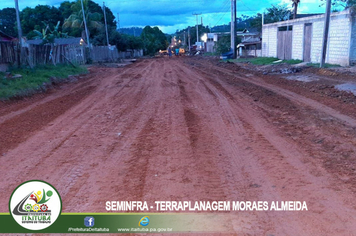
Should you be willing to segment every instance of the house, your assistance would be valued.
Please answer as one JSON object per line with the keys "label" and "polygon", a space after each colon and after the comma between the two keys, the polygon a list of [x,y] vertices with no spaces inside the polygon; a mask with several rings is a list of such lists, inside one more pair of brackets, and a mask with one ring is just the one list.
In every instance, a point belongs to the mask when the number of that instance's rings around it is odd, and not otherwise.
{"label": "house", "polygon": [[[280,59],[298,59],[307,62],[320,63],[322,55],[322,46],[324,27],[324,14],[291,20],[262,25],[262,57],[277,57]],[[346,66],[350,65],[356,62],[356,29],[355,18],[351,13],[350,9],[344,11],[331,14],[327,49],[326,56],[326,63],[335,64]]]}
{"label": "house", "polygon": [[237,31],[236,33],[236,37],[240,39],[241,41],[242,42],[248,39],[254,38],[259,39],[261,35],[261,33],[255,28],[248,28],[250,29],[245,28],[245,29],[241,31]]}
{"label": "house", "polygon": [[[86,45],[85,41],[80,37],[76,37],[78,38],[55,38],[54,43],[56,45],[65,45],[63,46],[70,45]],[[36,39],[32,40],[27,40],[26,44],[23,46],[34,45],[42,45],[43,41],[42,39]]]}
{"label": "house", "polygon": [[215,51],[214,49],[215,43],[215,41],[216,43],[218,38],[217,34],[211,33],[205,33],[202,38],[206,52],[207,52],[211,53]]}
{"label": "house", "polygon": [[[215,52],[214,46],[221,38],[225,36],[229,36],[230,38],[230,32],[218,32],[216,33],[205,33],[202,38],[205,44],[206,53],[207,52]],[[244,30],[236,32],[236,37],[243,41],[247,39],[251,40],[250,39],[252,38],[257,40],[254,41],[260,41],[260,33],[256,30],[258,29],[244,29]]]}
{"label": "house", "polygon": [[10,42],[15,40],[15,38],[9,35],[8,35],[2,31],[0,29],[0,42]]}
{"label": "house", "polygon": [[262,42],[260,37],[250,37],[246,38],[239,44],[237,46],[238,51],[237,52],[239,57],[261,57],[262,54],[261,45]]}

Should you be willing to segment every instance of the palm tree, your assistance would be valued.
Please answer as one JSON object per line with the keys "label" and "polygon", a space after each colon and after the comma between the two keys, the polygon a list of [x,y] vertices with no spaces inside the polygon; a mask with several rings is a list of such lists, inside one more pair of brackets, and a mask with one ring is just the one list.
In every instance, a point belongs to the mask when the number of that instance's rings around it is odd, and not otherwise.
{"label": "palm tree", "polygon": [[293,15],[293,19],[296,19],[297,11],[298,6],[300,2],[300,0],[292,0],[293,4],[292,5],[294,8]]}
{"label": "palm tree", "polygon": [[[74,4],[72,6],[73,13],[64,21],[63,28],[64,29],[72,28],[73,29],[80,29],[82,30],[81,35],[84,39],[85,33],[85,26],[83,18],[83,12],[81,6],[81,0],[76,0],[78,1]],[[98,30],[102,28],[103,24],[100,22],[102,15],[98,13],[91,13],[89,8],[88,6],[89,0],[83,0],[84,10],[85,19],[87,24],[88,32],[90,35],[90,30]]]}

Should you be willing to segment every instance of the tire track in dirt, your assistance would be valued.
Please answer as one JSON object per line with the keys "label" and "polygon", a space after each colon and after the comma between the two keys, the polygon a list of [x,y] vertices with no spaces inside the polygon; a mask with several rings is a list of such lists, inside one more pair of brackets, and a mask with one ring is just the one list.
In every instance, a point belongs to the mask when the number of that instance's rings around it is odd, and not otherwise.
{"label": "tire track in dirt", "polygon": [[332,108],[313,100],[297,94],[293,92],[276,86],[265,82],[260,79],[256,79],[256,77],[252,77],[246,78],[239,73],[234,73],[234,74],[230,71],[226,69],[222,68],[214,68],[214,70],[218,70],[220,73],[224,73],[254,85],[260,87],[267,89],[272,92],[279,94],[287,98],[296,103],[307,105],[320,112],[325,113],[342,121],[353,127],[356,127],[356,120],[351,117],[344,115]]}
{"label": "tire track in dirt", "polygon": [[[209,104],[216,104],[213,106],[208,106],[209,108],[205,113],[209,114],[214,121],[213,132],[219,142],[216,146],[220,147],[220,153],[217,158],[218,161],[217,166],[222,170],[221,175],[223,179],[225,192],[227,190],[227,199],[241,201],[261,200],[260,196],[261,194],[260,184],[265,182],[264,178],[255,174],[262,170],[256,161],[256,154],[250,151],[250,145],[244,146],[249,138],[246,134],[245,125],[240,118],[233,114],[229,101],[232,95],[218,82],[210,83],[211,79],[203,77],[195,72],[190,78],[196,78],[205,88],[208,87],[214,95],[209,98],[204,95],[204,100]],[[238,212],[242,216],[235,215],[230,217],[231,224],[237,232],[244,234],[262,234],[264,229],[274,229],[270,221],[256,213],[250,213]],[[251,228],[255,224],[252,232]],[[203,83],[204,79],[207,83]],[[236,134],[239,135],[237,139]]]}
{"label": "tire track in dirt", "polygon": [[[248,82],[245,80],[240,80],[237,78],[227,76],[225,81],[229,84],[240,89],[245,93],[253,97],[260,109],[266,119],[280,129],[279,133],[283,133],[285,137],[291,139],[296,143],[300,143],[311,156],[318,158],[322,161],[325,168],[349,185],[356,192],[356,187],[353,183],[356,179],[356,175],[355,171],[356,167],[354,163],[356,150],[355,144],[356,142],[356,132],[355,128],[345,125],[344,122],[333,118],[323,112],[320,112],[308,106],[289,99],[278,94],[271,96],[266,88],[252,84],[248,89]],[[316,175],[320,172],[316,171]],[[335,139],[336,135],[339,138]],[[306,159],[304,161],[309,162]]]}
{"label": "tire track in dirt", "polygon": [[[24,141],[29,137],[36,131],[40,129],[45,126],[64,112],[77,104],[86,97],[90,95],[94,91],[95,87],[94,86],[90,86],[82,89],[73,94],[69,94],[52,100],[46,103],[37,106],[30,110],[5,121],[0,124],[1,135],[0,138],[0,154],[4,153],[9,150],[15,148],[19,144]],[[51,107],[56,109],[48,109]]]}
{"label": "tire track in dirt", "polygon": [[[200,71],[190,68],[183,64],[183,59],[171,60],[155,59],[142,61],[121,70],[108,68],[103,71],[98,86],[92,94],[52,121],[53,125],[49,125],[9,152],[6,158],[24,166],[25,171],[0,167],[0,178],[3,182],[0,188],[0,199],[8,199],[12,187],[26,180],[25,170],[30,170],[33,178],[39,178],[54,184],[66,204],[63,212],[105,212],[105,201],[148,201],[150,205],[156,200],[223,201],[255,201],[306,200],[309,208],[309,212],[257,212],[241,211],[227,213],[226,226],[233,229],[230,234],[255,235],[289,235],[293,233],[300,235],[340,234],[347,235],[355,231],[354,220],[353,195],[345,186],[324,170],[318,161],[311,158],[305,145],[282,133],[290,128],[291,123],[316,122],[319,116],[317,110],[305,121],[299,118],[313,110],[278,94],[243,81],[239,86],[228,80],[234,76],[223,74],[213,67],[203,65]],[[320,129],[321,135],[327,135],[327,124],[339,127],[340,123],[327,122]],[[253,96],[262,93],[258,101],[253,101]],[[282,122],[274,125],[274,118]],[[286,109],[290,113],[281,117]],[[16,180],[12,176],[19,176]]]}
{"label": "tire track in dirt", "polygon": [[[295,189],[293,192],[298,192],[298,189],[306,187],[312,183],[317,186],[323,186],[323,180],[316,177],[315,178],[312,172],[316,170],[323,176],[328,174],[323,171],[314,167],[308,170],[311,173],[305,172],[305,163],[306,155],[300,153],[297,147],[285,141],[285,139],[279,136],[271,130],[271,126],[262,120],[257,118],[256,114],[253,115],[252,109],[246,110],[246,107],[251,106],[248,103],[244,105],[238,104],[244,99],[238,99],[238,103],[236,99],[229,101],[231,107],[232,105],[238,117],[246,123],[249,123],[250,125],[255,131],[251,133],[251,129],[248,129],[251,137],[255,136],[252,140],[258,141],[258,146],[251,144],[247,145],[254,148],[250,149],[255,151],[263,148],[264,152],[270,157],[274,157],[272,162],[267,161],[260,157],[256,157],[263,166],[269,166],[268,170],[274,170],[270,173],[280,173],[274,176],[275,181],[281,179],[282,181],[276,181],[279,182],[283,185],[288,184],[288,188]],[[337,196],[333,190],[327,189],[331,186],[325,186],[325,189],[319,187],[315,188],[317,195],[310,192],[309,199],[310,205],[326,211],[330,209],[334,212],[339,211],[341,207],[346,213],[349,207],[340,205],[334,207],[331,200],[323,199],[323,204],[320,204],[321,199],[317,194],[329,196],[338,203],[344,202],[345,200],[350,202],[351,199],[344,199]],[[330,224],[327,230],[336,230],[342,233],[342,228],[333,222],[329,220],[328,215],[323,217],[323,221],[327,222]],[[286,169],[289,176],[300,176],[306,180],[297,181],[294,179],[289,178],[285,179],[278,176],[282,172],[286,173]],[[344,222],[350,215],[347,217],[338,215],[338,222]],[[204,75],[204,77],[208,77],[206,71],[198,71]],[[306,222],[295,228],[301,229]],[[274,163],[279,163],[279,167],[277,170]],[[271,190],[264,189],[263,193],[267,193]],[[299,198],[305,198],[304,194],[300,194]],[[291,220],[288,220],[285,225],[288,225]],[[219,80],[217,76],[213,79]],[[262,136],[257,134],[261,132]],[[215,89],[219,89],[218,85]],[[283,169],[279,169],[282,165]],[[280,222],[284,222],[282,218]],[[352,228],[350,224],[348,228]],[[316,219],[311,219],[312,221]]]}
{"label": "tire track in dirt", "polygon": [[[98,116],[92,115],[101,105],[97,104],[97,100],[96,96],[102,96],[98,94],[102,91],[99,89],[96,94],[87,99],[84,103],[81,104],[81,108],[77,110],[73,110],[72,115],[74,120],[83,119],[80,117],[86,117],[82,124],[78,126],[73,126],[73,123],[71,129],[66,131],[64,136],[60,138],[56,137],[53,148],[48,151],[41,159],[33,159],[31,164],[26,165],[30,170],[34,172],[42,166],[50,166],[54,159],[56,159],[58,155],[51,156],[57,152],[62,152],[68,148],[67,142],[73,142],[73,136],[82,136],[83,128],[83,124],[90,123],[94,121]],[[68,171],[61,172],[63,178],[67,183],[65,189],[61,189],[64,197],[70,191],[75,192],[76,189],[71,189],[72,187],[75,188],[81,186],[76,183],[79,182],[83,182],[83,177],[78,182],[78,173],[83,176],[88,174],[79,173],[83,171],[83,161],[76,161],[74,157],[72,158],[73,155],[68,153],[69,154],[65,154],[65,158],[71,160],[72,163],[73,165],[69,167]],[[81,160],[86,157],[82,155],[79,155]],[[25,176],[27,172],[22,173],[21,176]],[[91,129],[86,125],[84,126],[89,130]],[[87,143],[90,143],[90,139],[88,139]],[[45,161],[46,157],[50,160]],[[61,133],[57,131],[53,133]],[[65,163],[68,161],[62,162],[60,163]],[[105,76],[105,73],[101,75]],[[139,101],[137,99],[137,104]],[[43,154],[39,155],[42,156]]]}
{"label": "tire track in dirt", "polygon": [[[150,161],[153,161],[154,158],[151,153],[152,153],[154,147],[157,146],[157,142],[155,142],[157,134],[154,125],[154,121],[151,117],[146,123],[144,127],[138,136],[135,143],[132,144],[133,148],[132,153],[132,158],[128,162],[124,163],[129,166],[128,171],[130,173],[136,173],[134,174],[126,175],[124,180],[126,188],[132,190],[133,195],[131,196],[135,199],[143,199],[144,193],[144,186],[146,185],[147,171],[148,166]],[[137,168],[141,169],[137,174]]]}
{"label": "tire track in dirt", "polygon": [[[95,169],[106,169],[107,171],[100,179],[90,178],[98,186],[102,186],[96,191],[105,191],[111,193],[106,196],[110,199],[117,199],[118,196],[126,200],[125,196],[130,193],[130,197],[134,196],[143,196],[143,186],[142,182],[146,177],[146,171],[141,171],[147,167],[150,163],[141,163],[142,159],[138,159],[141,153],[136,150],[137,145],[145,145],[146,138],[151,136],[143,136],[149,127],[156,128],[150,124],[155,122],[154,117],[155,111],[146,111],[145,106],[154,107],[155,99],[148,102],[147,94],[155,94],[154,88],[150,81],[145,79],[148,74],[155,70],[155,66],[150,67],[153,62],[151,61],[145,71],[141,74],[131,73],[132,78],[126,77],[131,81],[137,80],[132,86],[125,87],[118,97],[117,92],[111,87],[107,88],[114,91],[115,95],[108,97],[109,105],[106,109],[112,114],[114,122],[106,123],[106,125],[121,126],[120,130],[113,129],[116,134],[120,134],[115,141],[110,141],[100,159],[101,162],[95,165]],[[107,187],[103,187],[106,179],[112,179],[113,176],[120,176],[120,181],[114,181],[110,180],[111,184]],[[101,198],[90,197],[90,201],[97,203],[98,206],[104,206]],[[76,195],[80,197],[80,193],[88,190],[84,188],[76,191]],[[135,187],[128,186],[130,180],[138,180],[132,182]],[[117,173],[116,166],[121,166],[121,171]],[[129,192],[121,190],[127,186]],[[136,165],[138,161],[141,165]],[[144,152],[144,149],[138,149]],[[121,75],[115,78],[121,77]]]}
{"label": "tire track in dirt", "polygon": [[[86,74],[75,76],[79,78],[79,82],[69,83],[64,84],[59,86],[56,86],[45,93],[38,94],[32,95],[34,96],[28,98],[26,97],[21,100],[13,101],[8,101],[0,103],[0,124],[7,120],[19,115],[32,109],[39,105],[41,105],[50,102],[55,99],[68,95],[76,91],[81,90],[86,87],[95,86],[95,81],[97,78],[97,72],[92,74]],[[57,92],[61,90],[61,93]]]}

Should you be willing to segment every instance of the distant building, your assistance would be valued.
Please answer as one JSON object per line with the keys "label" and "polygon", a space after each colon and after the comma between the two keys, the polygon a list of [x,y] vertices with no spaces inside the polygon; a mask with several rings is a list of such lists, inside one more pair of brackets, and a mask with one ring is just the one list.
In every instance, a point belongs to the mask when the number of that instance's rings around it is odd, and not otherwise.
{"label": "distant building", "polygon": [[[206,53],[207,52],[215,52],[215,45],[222,37],[231,35],[230,34],[230,32],[220,32],[216,33],[205,33],[203,37],[202,38],[205,44]],[[242,31],[237,31],[236,33],[236,37],[240,39],[240,41],[242,41],[253,38],[253,39],[256,38],[259,40],[260,40],[260,34],[257,29],[245,29]]]}
{"label": "distant building", "polygon": [[[324,14],[302,18],[262,25],[262,56],[267,57],[276,57],[280,59],[298,59],[307,62],[320,63],[322,54],[322,44],[324,28]],[[356,62],[356,19],[352,15],[349,9],[344,11],[331,14],[328,42],[326,57],[326,63],[343,65],[347,66]]]}
{"label": "distant building", "polygon": [[262,55],[261,44],[262,42],[260,37],[249,37],[247,38],[243,39],[241,43],[237,45],[238,51],[238,56],[241,57],[261,57]]}

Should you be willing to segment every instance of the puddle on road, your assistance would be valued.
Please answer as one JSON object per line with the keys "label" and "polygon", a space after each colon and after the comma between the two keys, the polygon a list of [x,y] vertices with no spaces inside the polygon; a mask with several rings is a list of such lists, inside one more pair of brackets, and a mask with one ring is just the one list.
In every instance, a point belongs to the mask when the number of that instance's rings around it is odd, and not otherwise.
{"label": "puddle on road", "polygon": [[290,75],[292,76],[287,76],[286,79],[289,80],[294,80],[304,82],[308,82],[317,81],[320,79],[314,76],[304,75]]}
{"label": "puddle on road", "polygon": [[347,91],[353,93],[356,97],[356,84],[352,83],[346,83],[344,84],[336,85],[335,88],[341,91]]}

